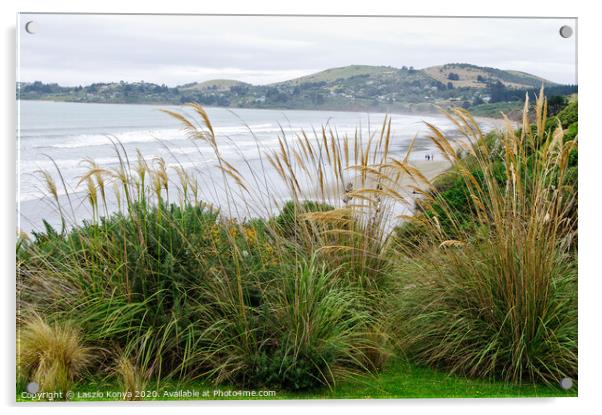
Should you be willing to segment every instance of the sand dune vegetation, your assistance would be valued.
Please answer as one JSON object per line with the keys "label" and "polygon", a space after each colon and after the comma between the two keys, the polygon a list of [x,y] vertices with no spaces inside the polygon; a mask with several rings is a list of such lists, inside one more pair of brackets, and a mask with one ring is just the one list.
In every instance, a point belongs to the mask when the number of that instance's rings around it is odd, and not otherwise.
{"label": "sand dune vegetation", "polygon": [[[75,225],[56,189],[65,186],[46,172],[41,174],[63,220],[60,229],[50,226],[19,237],[16,249],[18,292],[18,393],[33,379],[44,390],[69,390],[101,378],[134,400],[138,390],[189,382],[310,394],[322,390],[336,391],[350,382],[369,382],[396,362],[448,374],[512,385],[557,385],[562,378],[577,379],[577,160],[576,103],[572,103],[557,116],[549,117],[543,89],[534,105],[525,102],[523,124],[517,129],[509,121],[503,130],[483,133],[477,121],[463,108],[445,112],[459,133],[452,137],[430,124],[428,137],[437,150],[437,169],[414,162],[411,145],[404,156],[392,156],[392,134],[388,117],[374,135],[339,136],[333,128],[279,136],[276,150],[260,150],[263,170],[243,171],[223,156],[211,120],[201,105],[189,105],[195,116],[170,110],[166,114],[179,120],[188,137],[210,144],[222,175],[221,183],[206,184],[182,167],[171,168],[159,157],[149,164],[141,155],[129,154],[116,141],[115,151],[121,161],[116,169],[105,169],[88,159],[89,170],[77,183],[86,189],[85,203],[92,217]],[[226,203],[216,207],[199,198],[199,187],[219,187]],[[267,176],[278,178],[288,191],[285,199],[273,195]],[[116,212],[112,212],[110,200],[118,200]]]}

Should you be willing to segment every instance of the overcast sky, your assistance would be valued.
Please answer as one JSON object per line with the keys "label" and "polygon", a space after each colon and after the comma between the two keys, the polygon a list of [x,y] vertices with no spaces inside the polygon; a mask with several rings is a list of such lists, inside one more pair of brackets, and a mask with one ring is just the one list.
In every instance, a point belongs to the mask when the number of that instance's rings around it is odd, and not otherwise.
{"label": "overcast sky", "polygon": [[[573,19],[497,19],[280,17],[152,16],[38,15],[21,15],[18,29],[20,37],[20,81],[56,82],[62,85],[85,85],[93,82],[144,81],[173,86],[190,82],[221,78],[235,79],[256,84],[263,84],[290,79],[329,68],[355,64],[423,67],[455,62],[525,71],[559,83],[576,83],[575,36],[565,40],[558,33],[562,25],[576,26]],[[25,22],[36,21],[37,32],[32,35],[25,32]]]}

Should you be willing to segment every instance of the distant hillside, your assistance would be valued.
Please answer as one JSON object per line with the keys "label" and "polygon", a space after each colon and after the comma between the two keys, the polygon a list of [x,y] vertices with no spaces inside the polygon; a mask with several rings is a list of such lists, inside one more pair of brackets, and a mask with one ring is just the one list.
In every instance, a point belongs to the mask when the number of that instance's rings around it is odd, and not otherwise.
{"label": "distant hillside", "polygon": [[249,86],[251,85],[240,81],[228,79],[217,79],[201,82],[197,82],[185,84],[178,87],[181,91],[225,91],[229,90],[232,86],[243,86],[247,85]]}
{"label": "distant hillside", "polygon": [[[425,68],[354,65],[329,69],[291,80],[265,85],[253,85],[235,80],[221,79],[185,84],[174,88],[150,83],[98,83],[86,86],[68,87],[38,82],[19,84],[17,93],[19,98],[79,102],[179,104],[193,101],[210,106],[257,108],[314,109],[404,112],[421,112],[434,110],[436,106],[482,107],[490,104],[519,102],[528,93],[536,91],[544,84],[549,95],[568,95],[577,91],[576,85],[559,85],[536,76],[518,71],[511,71],[465,64],[447,64]],[[509,107],[496,105],[492,108],[504,108]]]}
{"label": "distant hillside", "polygon": [[469,64],[448,64],[444,65],[430,67],[423,70],[427,75],[441,82],[452,82],[453,86],[457,88],[463,87],[480,89],[486,88],[489,83],[499,81],[503,83],[506,87],[517,89],[523,88],[537,88],[541,87],[542,83],[547,87],[552,86],[557,84],[536,76],[526,73],[518,71],[510,71],[487,67],[481,67]]}
{"label": "distant hillside", "polygon": [[275,84],[278,85],[298,85],[310,82],[333,82],[359,76],[381,76],[388,73],[394,73],[398,70],[392,67],[380,66],[358,65],[350,65],[344,67],[332,68],[309,75],[286,81]]}

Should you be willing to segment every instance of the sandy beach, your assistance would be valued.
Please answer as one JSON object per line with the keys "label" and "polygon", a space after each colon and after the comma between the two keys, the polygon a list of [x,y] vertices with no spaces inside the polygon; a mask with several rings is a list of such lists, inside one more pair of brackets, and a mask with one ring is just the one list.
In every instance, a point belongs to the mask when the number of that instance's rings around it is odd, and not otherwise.
{"label": "sandy beach", "polygon": [[[318,200],[331,201],[342,200],[345,196],[346,190],[372,189],[376,188],[377,184],[374,179],[369,176],[363,179],[360,175],[355,175],[348,178],[344,183],[332,181],[323,186],[317,185],[313,187],[309,193],[310,197]],[[412,160],[408,163],[416,168],[430,181],[447,170],[451,167],[451,163],[439,155],[439,160]],[[410,186],[424,187],[424,185],[415,181],[409,174],[403,174],[397,182],[399,187],[395,190],[409,199],[414,199]]]}

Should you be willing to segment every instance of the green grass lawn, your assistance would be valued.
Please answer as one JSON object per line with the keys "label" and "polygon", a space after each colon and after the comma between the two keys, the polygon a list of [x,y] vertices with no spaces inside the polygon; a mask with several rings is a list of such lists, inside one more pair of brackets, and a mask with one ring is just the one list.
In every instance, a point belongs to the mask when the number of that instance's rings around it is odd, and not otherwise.
{"label": "green grass lawn", "polygon": [[[515,397],[577,397],[577,385],[567,392],[559,387],[539,385],[518,385],[467,378],[448,374],[428,368],[420,367],[400,361],[396,361],[388,366],[384,371],[373,377],[363,377],[338,385],[332,390],[327,389],[305,392],[276,392],[275,396],[267,397],[228,396],[239,393],[240,389],[236,387],[217,387],[201,382],[185,383],[180,384],[165,382],[157,387],[153,384],[147,388],[152,396],[148,396],[146,400],[172,400],[249,399],[356,399],[427,398],[492,398]],[[98,380],[85,385],[80,385],[74,389],[73,401],[110,400],[122,400],[117,394],[120,388],[114,383]],[[28,402],[32,400],[22,396],[20,390],[17,394],[17,402]],[[197,396],[187,396],[179,395],[180,391],[189,391]],[[102,392],[102,396],[92,396],[96,392]],[[108,392],[112,392],[114,396],[108,396]]]}

